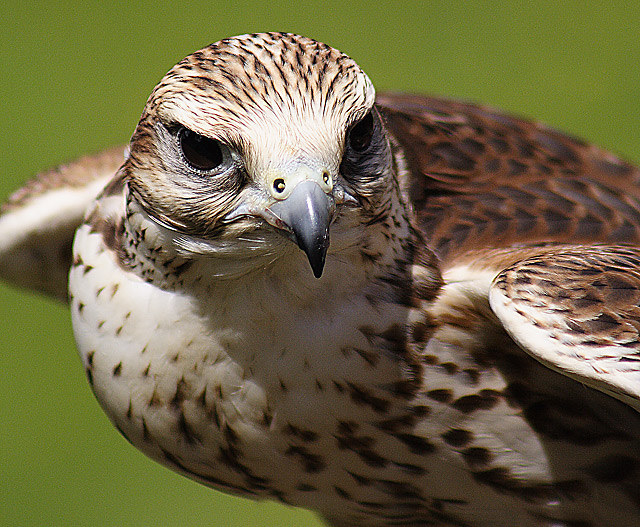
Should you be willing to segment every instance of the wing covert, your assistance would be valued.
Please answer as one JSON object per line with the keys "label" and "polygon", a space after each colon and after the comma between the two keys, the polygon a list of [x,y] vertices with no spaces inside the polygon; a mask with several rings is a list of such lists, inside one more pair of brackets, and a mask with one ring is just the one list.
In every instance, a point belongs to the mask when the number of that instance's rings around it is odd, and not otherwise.
{"label": "wing covert", "polygon": [[521,260],[505,269],[497,275],[489,291],[490,306],[507,331],[522,348],[547,366],[592,387],[609,394],[640,410],[640,248],[629,246],[575,246],[552,248]]}
{"label": "wing covert", "polygon": [[413,209],[415,223],[445,267],[465,252],[492,247],[506,247],[524,243],[640,243],[640,170],[610,153],[538,123],[517,118],[480,106],[443,99],[401,94],[380,95],[377,100],[388,129],[401,150],[409,173],[400,183]]}

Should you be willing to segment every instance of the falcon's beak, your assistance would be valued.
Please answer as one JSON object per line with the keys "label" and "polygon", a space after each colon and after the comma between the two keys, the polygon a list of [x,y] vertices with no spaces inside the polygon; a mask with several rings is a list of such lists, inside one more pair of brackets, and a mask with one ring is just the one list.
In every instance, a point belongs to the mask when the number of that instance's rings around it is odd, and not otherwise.
{"label": "falcon's beak", "polygon": [[315,180],[303,180],[296,185],[286,198],[278,201],[269,207],[269,211],[277,217],[283,224],[283,228],[306,254],[315,277],[320,278],[323,271],[327,250],[329,246],[329,227],[333,205],[333,201]]}

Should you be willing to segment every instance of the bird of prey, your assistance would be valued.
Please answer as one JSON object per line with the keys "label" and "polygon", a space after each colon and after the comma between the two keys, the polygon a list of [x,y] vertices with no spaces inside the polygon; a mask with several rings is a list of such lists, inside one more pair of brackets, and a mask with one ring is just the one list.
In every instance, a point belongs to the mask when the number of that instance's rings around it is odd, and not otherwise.
{"label": "bird of prey", "polygon": [[376,95],[371,81],[351,58],[320,42],[292,34],[266,33],[227,38],[191,54],[171,69],[150,95],[129,146],[82,159],[37,177],[9,199],[0,215],[0,272],[5,279],[69,301],[76,341],[92,391],[120,433],[148,456],[207,486],[258,499],[267,498],[315,510],[334,526],[603,527],[640,525],[640,170],[605,151],[544,126],[471,104],[414,95]]}

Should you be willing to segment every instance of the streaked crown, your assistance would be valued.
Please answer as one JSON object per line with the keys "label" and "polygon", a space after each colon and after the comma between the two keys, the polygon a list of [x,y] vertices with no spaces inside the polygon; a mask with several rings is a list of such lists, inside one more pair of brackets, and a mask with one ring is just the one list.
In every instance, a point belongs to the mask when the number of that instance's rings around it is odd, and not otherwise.
{"label": "streaked crown", "polygon": [[[150,96],[144,113],[155,113],[164,120],[186,121],[193,130],[209,136],[219,133],[232,141],[244,144],[247,130],[282,128],[283,116],[290,120],[291,128],[310,123],[329,123],[336,126],[313,128],[313,144],[318,142],[317,132],[324,128],[332,142],[336,140],[335,132],[342,132],[337,137],[344,137],[345,127],[359,119],[372,106],[375,96],[374,88],[367,76],[351,58],[337,50],[314,40],[293,34],[261,33],[228,38],[210,45],[186,57],[169,71]],[[300,130],[296,130],[294,139],[297,144],[301,142]],[[353,108],[362,110],[354,114]]]}

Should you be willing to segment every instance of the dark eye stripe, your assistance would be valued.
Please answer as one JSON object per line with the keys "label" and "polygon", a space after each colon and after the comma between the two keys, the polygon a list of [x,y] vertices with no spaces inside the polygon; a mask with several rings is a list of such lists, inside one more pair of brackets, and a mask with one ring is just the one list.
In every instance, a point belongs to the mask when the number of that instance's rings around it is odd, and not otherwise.
{"label": "dark eye stripe", "polygon": [[374,121],[372,112],[368,112],[358,123],[351,127],[348,137],[349,146],[357,152],[362,152],[367,149],[371,142],[374,129]]}

